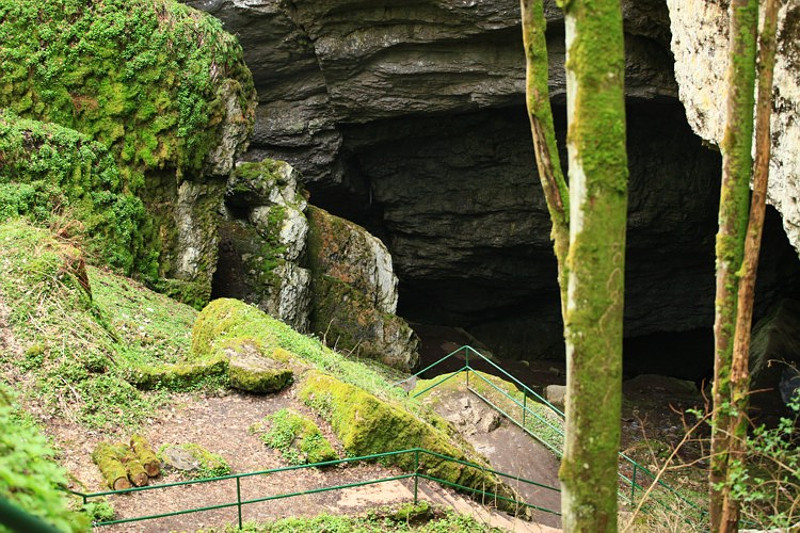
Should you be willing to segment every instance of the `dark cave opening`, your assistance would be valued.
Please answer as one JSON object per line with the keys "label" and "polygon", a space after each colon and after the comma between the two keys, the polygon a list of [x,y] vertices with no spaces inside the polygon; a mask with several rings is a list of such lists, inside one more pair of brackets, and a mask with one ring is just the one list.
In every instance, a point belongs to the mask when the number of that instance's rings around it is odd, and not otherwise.
{"label": "dark cave opening", "polygon": [[[330,209],[345,214],[381,238],[390,250],[400,282],[399,314],[413,323],[460,329],[506,360],[563,360],[563,342],[553,255],[549,238],[549,218],[538,186],[525,108],[513,107],[450,115],[407,117],[351,126],[344,131],[347,166],[364,193],[344,206],[328,195]],[[699,381],[708,374],[714,294],[714,250],[720,169],[720,154],[706,147],[687,125],[683,107],[676,100],[629,100],[628,105],[628,144],[630,179],[628,246],[626,255],[625,374],[658,373]],[[779,215],[770,208],[759,278],[757,319],[783,296],[797,291],[800,264],[782,229]],[[562,148],[565,135],[565,108],[556,106],[557,128]],[[423,335],[432,329],[418,326]]]}

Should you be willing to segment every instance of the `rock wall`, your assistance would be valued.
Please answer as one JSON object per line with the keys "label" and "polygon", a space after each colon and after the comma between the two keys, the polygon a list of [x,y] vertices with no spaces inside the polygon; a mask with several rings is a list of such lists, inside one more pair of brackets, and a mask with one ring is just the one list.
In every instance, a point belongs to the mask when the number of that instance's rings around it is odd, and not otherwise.
{"label": "rock wall", "polygon": [[220,226],[219,264],[213,280],[213,297],[233,297],[255,306],[302,332],[313,332],[340,351],[374,359],[406,371],[415,367],[418,361],[417,338],[406,322],[395,314],[398,299],[397,282],[389,252],[381,242],[360,226],[308,205],[296,171],[285,162],[268,159],[258,163],[240,163],[228,179],[225,196],[224,219]]}
{"label": "rock wall", "polygon": [[[686,107],[688,120],[695,132],[711,144],[719,145],[723,135],[726,112],[726,73],[728,65],[728,8],[729,0],[668,0],[672,34],[671,48],[675,58],[675,74],[679,87],[680,98]],[[794,248],[800,251],[800,158],[796,150],[800,143],[800,123],[797,119],[800,103],[800,0],[787,0],[779,12],[778,47],[773,93],[772,145],[768,202],[776,207],[783,217],[783,226]]]}
{"label": "rock wall", "polygon": [[[285,159],[301,170],[315,205],[359,223],[385,243],[393,259],[400,286],[399,314],[409,320],[465,327],[503,356],[526,358],[561,355],[563,345],[549,219],[536,177],[524,100],[524,65],[517,1],[420,0],[412,3],[395,0],[191,0],[187,3],[211,12],[240,38],[259,93],[255,132],[247,158],[257,160],[267,156]],[[624,1],[629,154],[631,179],[627,266],[626,336],[642,339],[661,334],[694,336],[698,329],[709,328],[713,319],[713,252],[720,170],[719,154],[703,144],[687,124],[673,70],[669,10],[662,0]],[[561,141],[565,132],[564,28],[560,10],[551,1],[545,2],[551,87]],[[791,284],[798,259],[778,230],[764,250],[763,302]],[[645,348],[636,356],[651,357]]]}

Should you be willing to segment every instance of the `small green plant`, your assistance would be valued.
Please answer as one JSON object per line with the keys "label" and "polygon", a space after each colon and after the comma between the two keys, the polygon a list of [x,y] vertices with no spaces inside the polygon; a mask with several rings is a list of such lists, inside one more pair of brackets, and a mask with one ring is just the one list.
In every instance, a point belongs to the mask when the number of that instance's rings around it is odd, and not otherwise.
{"label": "small green plant", "polygon": [[12,403],[12,395],[4,385],[0,382],[0,497],[8,500],[25,511],[44,519],[62,531],[74,532],[87,531],[88,521],[85,516],[70,509],[66,493],[56,486],[60,484],[66,485],[65,471],[54,462],[55,453],[37,426]]}
{"label": "small green plant", "polygon": [[92,522],[101,522],[113,520],[115,517],[115,511],[113,505],[106,498],[102,498],[95,501],[89,502],[83,506],[83,510],[90,518]]}
{"label": "small green plant", "polygon": [[282,409],[265,418],[265,425],[269,426],[269,430],[260,436],[261,440],[268,446],[279,451],[288,462],[294,465],[315,463],[337,459],[339,457],[328,440],[323,436],[318,427],[312,420],[288,409]]}
{"label": "small green plant", "polygon": [[730,488],[733,497],[742,503],[741,513],[743,520],[757,524],[759,528],[792,530],[800,526],[800,450],[798,446],[797,420],[800,413],[800,395],[796,394],[789,404],[792,416],[781,418],[776,426],[771,428],[761,425],[753,429],[746,439],[746,462],[738,459],[733,460],[729,466]]}

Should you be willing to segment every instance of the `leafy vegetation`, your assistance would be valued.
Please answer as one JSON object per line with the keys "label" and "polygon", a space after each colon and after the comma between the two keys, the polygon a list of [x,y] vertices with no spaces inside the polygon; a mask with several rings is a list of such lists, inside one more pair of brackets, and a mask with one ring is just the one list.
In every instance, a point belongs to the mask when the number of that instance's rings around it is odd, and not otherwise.
{"label": "leafy vegetation", "polygon": [[75,511],[70,508],[66,493],[57,488],[58,484],[66,485],[66,472],[54,462],[55,453],[35,424],[16,407],[12,403],[12,397],[7,387],[0,385],[0,497],[7,499],[20,508],[54,525],[61,531],[76,532],[88,530],[89,520],[87,515]]}
{"label": "leafy vegetation", "polygon": [[292,465],[315,463],[338,459],[338,455],[329,442],[322,434],[318,426],[310,419],[289,409],[282,409],[265,418],[264,425],[268,430],[260,435],[261,440],[268,446],[279,451],[284,458]]}
{"label": "leafy vegetation", "polygon": [[789,529],[800,524],[800,452],[798,446],[797,422],[800,415],[800,395],[795,395],[789,405],[793,413],[793,417],[782,417],[776,426],[770,429],[762,425],[754,429],[747,437],[745,443],[748,461],[734,460],[729,465],[729,487],[732,498],[741,502],[743,519],[766,529],[781,528]]}

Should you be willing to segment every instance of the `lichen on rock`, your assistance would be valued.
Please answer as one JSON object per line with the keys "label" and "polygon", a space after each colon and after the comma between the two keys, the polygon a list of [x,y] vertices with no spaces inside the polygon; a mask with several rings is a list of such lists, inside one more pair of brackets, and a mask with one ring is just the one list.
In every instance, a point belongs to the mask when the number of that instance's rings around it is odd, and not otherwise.
{"label": "lichen on rock", "polygon": [[220,264],[215,283],[225,295],[239,298],[288,323],[300,331],[307,331],[310,299],[310,274],[300,265],[309,225],[303,212],[307,206],[295,170],[285,162],[266,159],[259,163],[243,163],[237,166],[228,180],[225,197],[226,217],[220,228]]}
{"label": "lichen on rock", "polygon": [[[694,131],[709,143],[719,146],[722,141],[726,117],[726,73],[728,68],[729,30],[728,2],[711,2],[704,0],[668,0],[672,38],[672,49],[675,59],[675,75],[678,82],[680,99],[685,106],[687,118]],[[800,162],[796,148],[800,143],[800,123],[795,119],[800,101],[800,2],[790,1],[784,4],[779,13],[777,54],[774,74],[773,109],[771,120],[772,140],[768,202],[776,207],[782,215],[784,230],[795,249],[800,251],[800,204],[797,200],[799,191],[796,177],[800,172]]]}
{"label": "lichen on rock", "polygon": [[312,274],[312,330],[341,350],[348,350],[358,355],[378,360],[390,366],[407,371],[415,367],[420,359],[417,350],[419,340],[405,321],[394,314],[397,304],[397,278],[394,273],[389,252],[378,239],[359,226],[313,206],[308,206],[307,215],[310,223],[308,261]]}

